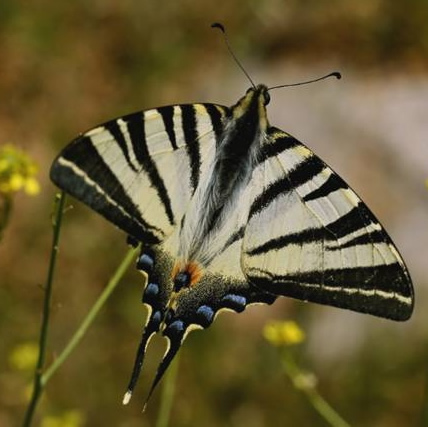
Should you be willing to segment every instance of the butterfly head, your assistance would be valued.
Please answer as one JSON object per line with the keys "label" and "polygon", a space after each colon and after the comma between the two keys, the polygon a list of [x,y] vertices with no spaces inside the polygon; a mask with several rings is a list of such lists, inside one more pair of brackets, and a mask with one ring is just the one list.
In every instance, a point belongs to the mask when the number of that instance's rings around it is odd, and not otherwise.
{"label": "butterfly head", "polygon": [[269,90],[267,86],[263,84],[260,84],[254,87],[250,87],[247,91],[245,96],[246,98],[249,94],[251,97],[256,97],[261,104],[265,106],[267,106],[268,105],[270,101],[270,97]]}
{"label": "butterfly head", "polygon": [[246,93],[232,108],[233,120],[239,120],[242,118],[248,122],[259,123],[260,130],[265,131],[268,126],[268,122],[266,108],[270,101],[270,97],[267,86],[261,84],[250,88],[249,88]]}

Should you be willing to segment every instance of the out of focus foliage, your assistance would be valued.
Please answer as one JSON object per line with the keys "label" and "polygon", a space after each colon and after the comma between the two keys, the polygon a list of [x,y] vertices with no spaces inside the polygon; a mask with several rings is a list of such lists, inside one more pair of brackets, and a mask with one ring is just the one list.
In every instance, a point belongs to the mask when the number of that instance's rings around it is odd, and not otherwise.
{"label": "out of focus foliage", "polygon": [[[51,236],[50,217],[54,188],[48,181],[49,167],[57,151],[80,132],[104,120],[139,109],[177,102],[208,101],[235,102],[248,83],[242,77],[242,88],[225,100],[207,99],[212,75],[217,76],[216,87],[232,87],[226,76],[240,74],[228,55],[220,35],[210,29],[211,22],[224,22],[236,54],[252,69],[267,70],[284,63],[312,70],[321,64],[370,75],[428,78],[428,2],[424,0],[395,1],[385,0],[244,0],[207,2],[191,0],[163,2],[147,0],[48,1],[0,0],[0,141],[13,141],[38,163],[42,191],[35,199],[16,193],[14,210],[0,244],[0,427],[19,424],[27,402],[32,346],[38,335],[43,292]],[[421,418],[428,356],[425,346],[415,344],[422,338],[411,326],[356,320],[362,317],[345,316],[347,335],[341,340],[330,333],[314,347],[320,321],[318,308],[285,300],[270,307],[255,307],[240,315],[224,314],[208,331],[190,336],[182,351],[172,426],[229,426],[324,425],[324,421],[312,411],[290,383],[283,380],[274,350],[262,338],[263,323],[270,318],[297,318],[307,336],[297,350],[300,359],[316,373],[320,392],[351,424],[396,427],[414,424]],[[157,410],[158,394],[153,398],[144,416],[140,408],[163,349],[161,341],[154,338],[139,385],[130,405],[123,409],[121,399],[129,376],[145,312],[140,305],[142,278],[131,270],[83,342],[49,384],[37,415],[41,426],[90,426],[103,425],[125,427],[153,425]],[[124,235],[71,199],[65,218],[55,282],[49,343],[49,363],[58,354],[103,287],[126,248]],[[332,347],[342,363],[321,361],[321,355]],[[298,334],[288,327],[289,338],[299,340]]]}
{"label": "out of focus foliage", "polygon": [[35,195],[39,193],[40,189],[38,182],[35,177],[37,171],[37,167],[33,161],[23,152],[12,145],[8,144],[0,147],[0,195],[9,196],[13,193],[23,189],[28,195]]}

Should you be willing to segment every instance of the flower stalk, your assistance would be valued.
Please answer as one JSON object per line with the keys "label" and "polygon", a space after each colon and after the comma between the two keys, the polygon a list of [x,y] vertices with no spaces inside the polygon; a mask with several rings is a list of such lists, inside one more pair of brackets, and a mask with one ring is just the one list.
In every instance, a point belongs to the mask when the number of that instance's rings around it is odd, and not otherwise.
{"label": "flower stalk", "polygon": [[297,364],[292,350],[294,346],[303,342],[305,338],[305,334],[296,322],[292,321],[271,321],[265,327],[263,333],[266,340],[272,345],[278,348],[280,351],[282,367],[284,372],[290,379],[295,388],[305,395],[311,405],[324,419],[331,427],[350,427],[348,423],[342,418],[317,390],[317,377],[312,373],[304,370]]}
{"label": "flower stalk", "polygon": [[41,328],[39,342],[39,353],[35,373],[33,385],[32,396],[24,418],[23,427],[27,427],[31,425],[35,410],[42,393],[44,385],[42,381],[42,374],[45,363],[48,330],[50,314],[52,287],[59,242],[62,218],[63,211],[66,197],[64,191],[55,197],[55,207],[53,225],[53,235],[51,252],[45,289],[45,293]]}

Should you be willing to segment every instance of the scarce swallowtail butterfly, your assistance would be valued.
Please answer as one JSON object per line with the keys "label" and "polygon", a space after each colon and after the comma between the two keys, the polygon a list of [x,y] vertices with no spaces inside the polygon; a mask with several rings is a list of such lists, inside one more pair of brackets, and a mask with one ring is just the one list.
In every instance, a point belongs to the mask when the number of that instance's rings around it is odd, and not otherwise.
{"label": "scarce swallowtail butterfly", "polygon": [[149,397],[190,331],[209,327],[219,312],[225,309],[241,312],[254,303],[272,304],[280,295],[401,321],[408,319],[413,311],[413,291],[410,277],[402,258],[386,232],[368,208],[340,177],[308,148],[289,134],[269,124],[266,107],[269,102],[269,88],[264,85],[252,86],[237,103],[230,107],[208,103],[172,105],[130,114],[97,126],[78,137],[62,150],[52,165],[50,176],[55,184],[102,215],[130,236],[132,243],[141,243],[141,252],[136,266],[147,278],[142,300],[149,313],[137,354],[133,372],[124,403],[128,403],[140,372],[150,337],[159,332],[168,339],[168,345],[150,390]]}

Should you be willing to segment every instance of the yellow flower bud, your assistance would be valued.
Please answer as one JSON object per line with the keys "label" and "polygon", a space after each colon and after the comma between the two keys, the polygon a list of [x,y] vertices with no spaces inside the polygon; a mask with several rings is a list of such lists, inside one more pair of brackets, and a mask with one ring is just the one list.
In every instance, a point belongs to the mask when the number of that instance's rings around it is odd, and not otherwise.
{"label": "yellow flower bud", "polygon": [[305,335],[302,329],[298,325],[295,321],[273,321],[268,323],[265,327],[263,332],[265,339],[274,345],[278,346],[289,345],[293,345],[301,343],[305,339]]}
{"label": "yellow flower bud", "polygon": [[37,166],[25,152],[16,148],[12,145],[8,144],[0,147],[0,192],[5,194],[20,191],[18,190],[24,189],[27,194],[32,195],[38,194],[40,190],[39,184],[35,178],[38,169]]}
{"label": "yellow flower bud", "polygon": [[12,367],[18,370],[28,370],[33,369],[36,364],[37,359],[38,355],[38,345],[32,342],[28,342],[19,345],[14,348],[9,356],[9,362]]}
{"label": "yellow flower bud", "polygon": [[9,180],[10,190],[15,192],[20,190],[24,185],[25,181],[24,177],[20,174],[18,173],[14,173],[10,176]]}
{"label": "yellow flower bud", "polygon": [[29,195],[37,195],[40,191],[40,186],[38,182],[35,178],[31,177],[30,177],[25,180],[24,188],[25,192]]}

